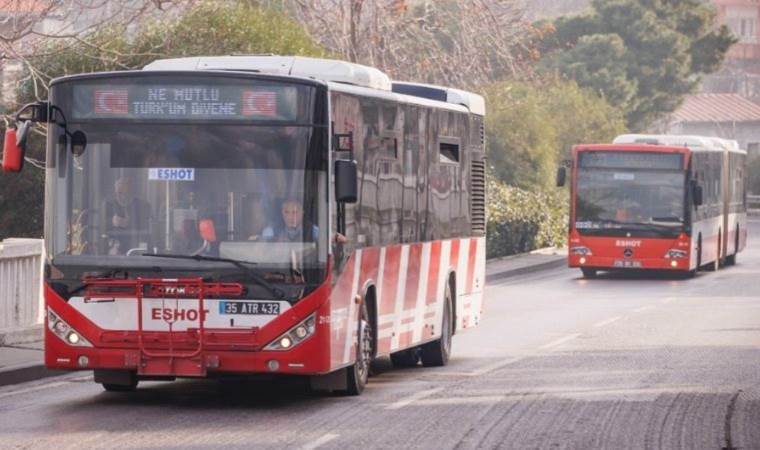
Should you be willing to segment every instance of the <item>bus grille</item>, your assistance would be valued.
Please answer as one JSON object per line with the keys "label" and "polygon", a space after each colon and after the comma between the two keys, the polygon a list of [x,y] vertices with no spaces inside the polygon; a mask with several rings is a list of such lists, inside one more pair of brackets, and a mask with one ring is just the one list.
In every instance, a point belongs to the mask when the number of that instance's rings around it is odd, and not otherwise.
{"label": "bus grille", "polygon": [[486,221],[485,200],[486,196],[485,173],[485,161],[473,161],[471,169],[471,204],[472,230],[475,235],[481,236],[485,234],[486,230]]}

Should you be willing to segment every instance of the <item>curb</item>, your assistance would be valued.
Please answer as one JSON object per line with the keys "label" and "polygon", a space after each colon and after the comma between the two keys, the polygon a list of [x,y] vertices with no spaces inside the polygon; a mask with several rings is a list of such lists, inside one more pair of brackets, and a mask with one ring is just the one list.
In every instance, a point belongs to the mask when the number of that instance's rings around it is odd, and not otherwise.
{"label": "curb", "polygon": [[567,258],[563,255],[561,258],[554,260],[541,262],[536,264],[521,267],[491,274],[486,276],[486,283],[497,281],[526,274],[549,270],[566,266],[567,262]]}
{"label": "curb", "polygon": [[27,382],[60,375],[67,373],[66,371],[49,370],[42,364],[35,363],[33,364],[25,365],[14,367],[0,371],[0,387]]}

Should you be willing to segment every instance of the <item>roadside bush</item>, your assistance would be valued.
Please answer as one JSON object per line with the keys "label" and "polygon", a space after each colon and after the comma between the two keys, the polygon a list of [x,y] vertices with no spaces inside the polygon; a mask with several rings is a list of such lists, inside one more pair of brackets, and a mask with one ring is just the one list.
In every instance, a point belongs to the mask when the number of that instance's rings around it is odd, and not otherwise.
{"label": "roadside bush", "polygon": [[507,185],[491,177],[488,186],[487,254],[488,258],[501,257],[526,252],[544,247],[564,245],[567,229],[567,195],[565,190],[538,192],[529,191]]}

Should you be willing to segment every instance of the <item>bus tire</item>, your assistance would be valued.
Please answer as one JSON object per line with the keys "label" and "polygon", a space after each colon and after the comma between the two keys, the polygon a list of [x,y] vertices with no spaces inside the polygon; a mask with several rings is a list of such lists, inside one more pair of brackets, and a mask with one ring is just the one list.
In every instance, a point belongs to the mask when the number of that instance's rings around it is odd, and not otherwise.
{"label": "bus tire", "polygon": [[346,390],[340,393],[345,395],[354,396],[360,395],[363,391],[368,381],[372,356],[374,354],[373,345],[373,332],[366,304],[363,302],[358,323],[356,353],[356,362],[352,366],[345,369],[346,375]]}
{"label": "bus tire", "polygon": [[596,269],[588,268],[581,268],[582,273],[584,278],[596,278],[597,274],[597,270]]}
{"label": "bus tire", "polygon": [[721,244],[722,234],[720,231],[718,235],[717,253],[716,257],[714,261],[708,264],[707,270],[713,272],[718,271],[721,265]]}
{"label": "bus tire", "polygon": [[697,244],[697,259],[695,272],[698,272],[702,267],[702,236],[703,235],[699,234]]}
{"label": "bus tire", "polygon": [[448,362],[450,357],[453,333],[452,308],[452,294],[450,285],[447,282],[444,299],[444,307],[441,328],[441,338],[435,341],[424,344],[421,348],[421,358],[423,366],[428,367],[436,367],[445,366]]}
{"label": "bus tire", "polygon": [[735,252],[731,255],[726,255],[725,266],[733,266],[736,264],[737,258],[739,251],[739,238],[740,228],[737,226],[735,238],[734,249]]}
{"label": "bus tire", "polygon": [[420,360],[420,347],[415,347],[413,348],[394,353],[389,356],[394,367],[399,368],[406,368],[413,367],[417,366]]}

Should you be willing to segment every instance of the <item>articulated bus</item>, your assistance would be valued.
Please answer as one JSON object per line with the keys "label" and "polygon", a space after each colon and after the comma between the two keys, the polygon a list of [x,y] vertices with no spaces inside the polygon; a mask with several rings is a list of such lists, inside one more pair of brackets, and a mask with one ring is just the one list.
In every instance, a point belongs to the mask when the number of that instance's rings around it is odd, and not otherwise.
{"label": "articulated bus", "polygon": [[17,114],[18,128],[6,134],[4,167],[19,171],[30,121],[48,123],[45,219],[47,260],[44,291],[46,304],[45,363],[55,370],[94,370],[95,380],[111,391],[130,391],[142,380],[172,380],[179,377],[305,376],[314,388],[356,395],[364,389],[372,359],[388,355],[397,366],[442,366],[449,360],[453,333],[479,324],[485,277],[485,233],[484,98],[451,88],[393,81],[380,70],[339,61],[277,56],[228,56],[159,60],[138,71],[85,74],[53,80],[48,101],[28,105]]}
{"label": "articulated bus", "polygon": [[[568,263],[571,268],[580,268],[585,277],[595,277],[600,270],[664,270],[692,276],[701,269],[717,270],[721,265],[734,265],[739,252],[745,248],[747,236],[746,193],[746,152],[738,148],[735,141],[693,136],[625,135],[617,138],[612,145],[577,145],[572,152],[571,196]],[[558,184],[563,186],[566,176],[565,168],[559,168]]]}

